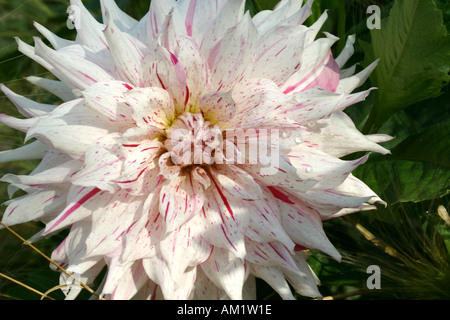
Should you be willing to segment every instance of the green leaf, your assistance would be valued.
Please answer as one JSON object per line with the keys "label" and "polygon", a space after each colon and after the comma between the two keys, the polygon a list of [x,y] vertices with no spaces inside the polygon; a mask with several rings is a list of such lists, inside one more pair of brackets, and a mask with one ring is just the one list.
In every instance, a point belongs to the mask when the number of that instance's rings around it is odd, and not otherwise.
{"label": "green leaf", "polygon": [[449,193],[450,189],[450,149],[447,141],[450,130],[450,119],[437,125],[425,129],[421,132],[407,138],[391,150],[392,154],[388,156],[375,157],[369,162],[357,169],[354,173],[390,204],[401,202],[418,202],[441,197]]}
{"label": "green leaf", "polygon": [[366,133],[376,132],[383,123],[396,112],[415,103],[440,95],[442,87],[447,84],[450,78],[449,74],[450,68],[450,37],[443,22],[442,12],[437,9],[435,3],[431,0],[396,0],[389,17],[383,19],[380,30],[375,29],[371,31],[372,41],[370,45],[362,41],[361,45],[366,55],[367,61],[373,61],[380,58],[379,64],[373,73],[371,79],[372,84],[378,88],[374,107],[364,129]]}
{"label": "green leaf", "polygon": [[255,8],[256,6],[258,13],[259,11],[268,10],[273,10],[274,7],[278,4],[279,0],[254,0],[250,2],[252,2],[255,4]]}

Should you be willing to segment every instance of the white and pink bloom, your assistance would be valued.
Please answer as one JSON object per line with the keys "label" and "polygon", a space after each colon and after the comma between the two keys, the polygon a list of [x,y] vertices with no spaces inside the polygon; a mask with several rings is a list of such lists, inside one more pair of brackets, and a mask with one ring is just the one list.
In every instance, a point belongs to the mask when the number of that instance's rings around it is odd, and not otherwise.
{"label": "white and pink bloom", "polygon": [[[112,0],[102,0],[103,24],[96,21],[79,0],[71,0],[81,14],[76,15],[77,36],[74,42],[60,38],[39,24],[34,24],[54,48],[35,37],[34,48],[18,40],[20,51],[51,71],[58,80],[29,77],[29,81],[53,93],[64,102],[58,106],[36,103],[2,86],[2,90],[17,107],[25,119],[2,115],[0,122],[26,133],[26,147],[0,153],[1,162],[42,158],[40,165],[27,176],[8,174],[1,180],[10,183],[10,194],[21,188],[28,195],[9,201],[2,222],[10,226],[33,220],[44,222],[45,228],[33,237],[33,241],[70,228],[66,239],[53,251],[52,259],[89,285],[106,266],[107,272],[98,291],[102,297],[110,299],[243,299],[255,298],[255,278],[262,278],[285,299],[295,298],[288,284],[300,295],[320,297],[315,276],[306,262],[308,249],[321,251],[338,260],[342,257],[327,238],[322,228],[322,221],[357,211],[373,209],[375,202],[383,202],[366,185],[351,174],[368,156],[352,161],[340,160],[344,156],[358,151],[389,152],[377,144],[391,138],[383,135],[362,136],[342,110],[365,99],[371,90],[351,93],[366,80],[377,62],[355,75],[355,67],[343,68],[353,52],[354,37],[350,37],[343,52],[335,60],[330,49],[337,39],[331,33],[319,38],[318,33],[327,17],[326,12],[310,28],[302,25],[311,13],[312,1],[282,0],[273,11],[263,11],[252,17],[244,11],[245,0],[152,0],[148,14],[138,22],[122,12]],[[247,149],[269,154],[273,161],[263,161]],[[80,289],[76,287],[66,291],[67,298],[75,298]],[[61,283],[71,283],[71,279],[62,273]],[[276,171],[263,171],[269,167]]]}

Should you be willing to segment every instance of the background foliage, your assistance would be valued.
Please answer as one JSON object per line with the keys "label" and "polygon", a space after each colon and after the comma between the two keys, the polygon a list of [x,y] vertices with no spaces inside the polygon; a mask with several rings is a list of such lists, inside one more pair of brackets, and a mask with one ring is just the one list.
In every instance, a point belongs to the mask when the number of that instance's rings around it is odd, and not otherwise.
{"label": "background foliage", "polygon": [[[306,24],[313,23],[326,8],[330,17],[322,30],[339,36],[341,40],[334,48],[336,54],[343,48],[346,38],[352,34],[356,34],[355,54],[347,66],[362,62],[358,69],[379,58],[379,65],[365,85],[378,87],[367,100],[346,110],[363,133],[386,133],[396,138],[384,145],[393,153],[388,156],[371,155],[370,161],[353,172],[389,203],[387,207],[379,207],[377,211],[357,213],[350,216],[323,222],[330,239],[343,255],[343,261],[338,263],[318,252],[311,252],[310,264],[321,280],[320,290],[327,299],[450,299],[450,220],[446,214],[450,207],[450,88],[449,83],[450,57],[450,0],[315,0],[312,15]],[[50,73],[18,52],[14,36],[32,45],[34,36],[40,36],[31,24],[35,20],[62,37],[74,39],[74,32],[66,27],[68,0],[0,0],[0,81],[16,92],[44,103],[58,103],[57,99],[46,92],[29,84],[23,77],[34,75],[51,78]],[[7,231],[0,232],[0,272],[44,293],[58,284],[58,275],[49,270],[47,261]],[[0,276],[0,299],[40,299],[38,295]],[[0,125],[0,150],[15,148],[22,144],[24,135]],[[136,18],[140,18],[148,9],[150,0],[115,0],[125,11]],[[27,174],[36,164],[33,160],[28,162],[0,164],[0,175],[10,172]],[[369,5],[378,5],[381,9],[381,29],[369,30],[366,23],[369,16],[366,12]],[[378,265],[381,271],[381,289],[368,289],[366,281],[370,275],[366,272],[369,265]],[[247,0],[247,8],[252,14],[274,7],[278,0]],[[63,234],[35,244],[48,255],[63,238]],[[31,223],[13,228],[26,239],[41,229],[39,225]],[[257,284],[259,299],[276,299],[280,297],[262,282]],[[0,112],[19,116],[11,103],[1,94],[0,99]],[[99,0],[85,0],[85,5],[100,18]],[[0,183],[0,203],[8,200],[6,184]],[[62,294],[56,291],[49,295],[56,299],[62,299]],[[84,299],[89,295],[83,294],[79,299]]]}

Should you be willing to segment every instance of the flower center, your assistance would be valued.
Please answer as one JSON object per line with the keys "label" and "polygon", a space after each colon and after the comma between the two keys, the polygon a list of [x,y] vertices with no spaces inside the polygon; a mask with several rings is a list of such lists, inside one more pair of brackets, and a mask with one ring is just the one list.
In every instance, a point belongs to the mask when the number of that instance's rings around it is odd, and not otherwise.
{"label": "flower center", "polygon": [[196,164],[213,164],[215,151],[222,146],[222,129],[217,125],[213,125],[209,122],[205,121],[201,113],[192,113],[186,112],[175,120],[172,126],[166,130],[167,138],[165,142],[165,146],[171,156],[171,160],[175,165],[184,166]]}

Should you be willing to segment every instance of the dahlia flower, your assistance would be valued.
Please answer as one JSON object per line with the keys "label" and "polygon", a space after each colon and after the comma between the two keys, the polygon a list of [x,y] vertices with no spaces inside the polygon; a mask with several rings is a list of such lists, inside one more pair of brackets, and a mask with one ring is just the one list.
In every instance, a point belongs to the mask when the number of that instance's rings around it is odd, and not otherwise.
{"label": "dahlia flower", "polygon": [[[96,21],[79,0],[70,0],[79,13],[74,15],[77,34],[75,41],[62,39],[35,22],[35,26],[53,48],[36,36],[34,47],[17,40],[20,51],[49,70],[58,80],[29,77],[30,82],[53,93],[63,101],[59,106],[37,103],[2,86],[3,91],[25,118],[0,115],[1,123],[26,133],[26,146],[0,153],[1,161],[43,159],[29,175],[6,174],[1,181],[10,183],[9,194],[22,189],[26,195],[9,201],[2,222],[9,226],[30,221],[41,221],[45,227],[29,241],[36,241],[68,228],[67,236],[51,255],[52,259],[84,283],[91,284],[103,269],[107,269],[97,293],[104,299],[251,299],[256,297],[255,278],[264,279],[283,299],[294,299],[292,288],[301,296],[320,297],[316,277],[307,263],[309,249],[318,250],[340,261],[341,256],[324,233],[321,221],[357,211],[372,209],[381,199],[350,172],[366,161],[368,155],[353,161],[342,160],[342,156],[362,151],[389,153],[377,143],[388,140],[387,135],[362,135],[342,110],[367,98],[370,90],[353,93],[368,77],[377,61],[355,75],[355,67],[343,68],[353,52],[354,37],[349,37],[344,50],[334,59],[330,49],[337,40],[332,34],[317,35],[327,17],[326,11],[310,28],[302,24],[311,13],[312,1],[282,0],[273,11],[263,11],[252,17],[244,9],[246,0],[153,0],[148,12],[139,22],[122,12],[113,0],[101,0],[103,23]],[[81,289],[70,286],[64,290],[68,299],[75,298]],[[61,284],[77,283],[63,272],[60,277]]]}

